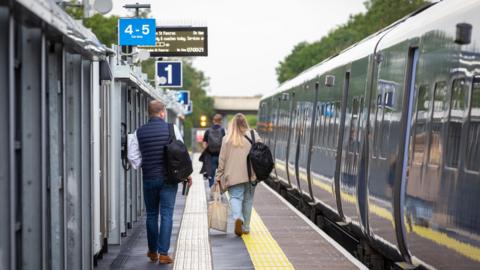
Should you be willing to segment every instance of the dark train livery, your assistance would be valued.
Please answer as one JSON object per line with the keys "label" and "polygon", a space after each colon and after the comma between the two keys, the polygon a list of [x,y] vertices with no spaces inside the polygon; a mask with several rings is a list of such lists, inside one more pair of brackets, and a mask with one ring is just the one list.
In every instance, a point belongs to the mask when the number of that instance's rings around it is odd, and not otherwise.
{"label": "dark train livery", "polygon": [[[320,225],[330,224],[357,241],[356,251],[359,255],[379,252],[385,257],[401,266],[444,269],[480,269],[480,1],[442,1],[420,10],[302,73],[263,98],[260,104],[258,130],[272,149],[276,165],[270,184],[292,201],[296,203]],[[385,266],[385,262],[370,256],[369,266],[381,268]]]}

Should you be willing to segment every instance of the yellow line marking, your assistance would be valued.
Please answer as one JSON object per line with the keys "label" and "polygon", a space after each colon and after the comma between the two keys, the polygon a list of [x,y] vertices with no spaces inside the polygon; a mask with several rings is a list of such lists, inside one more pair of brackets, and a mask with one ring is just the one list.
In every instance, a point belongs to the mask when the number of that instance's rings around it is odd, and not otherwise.
{"label": "yellow line marking", "polygon": [[[464,256],[476,261],[480,261],[480,248],[471,245],[457,240],[443,233],[424,227],[417,225],[412,225],[412,231],[419,236],[429,240],[453,250]],[[389,221],[394,224],[393,216],[390,211],[386,208],[375,204],[370,201],[369,204],[369,211],[380,217]],[[328,192],[333,194],[332,187],[313,178],[312,184]],[[342,191],[341,195],[344,200],[351,203],[356,203],[355,197]],[[308,182],[306,174],[301,171],[300,176],[301,180]],[[276,163],[276,168],[285,171],[285,165]],[[405,225],[406,229],[410,232],[408,225]]]}
{"label": "yellow line marking", "polygon": [[252,208],[252,213],[250,225],[250,233],[242,236],[243,240],[252,260],[255,269],[295,269],[278,244],[272,236],[256,211]]}

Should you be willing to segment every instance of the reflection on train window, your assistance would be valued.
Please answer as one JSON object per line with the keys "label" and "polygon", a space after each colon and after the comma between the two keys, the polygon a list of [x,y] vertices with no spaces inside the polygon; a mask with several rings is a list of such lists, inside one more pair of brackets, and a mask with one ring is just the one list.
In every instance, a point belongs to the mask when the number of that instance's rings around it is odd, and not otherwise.
{"label": "reflection on train window", "polygon": [[469,118],[469,126],[467,143],[466,168],[472,170],[479,172],[480,170],[480,77],[476,76],[473,80],[470,111]]}
{"label": "reflection on train window", "polygon": [[325,118],[325,127],[326,131],[325,142],[326,147],[330,149],[331,147],[329,141],[330,143],[331,132],[332,128],[330,124],[332,110],[330,102],[326,107]]}
{"label": "reflection on train window", "polygon": [[331,150],[335,149],[334,148],[334,144],[335,128],[335,120],[336,114],[335,107],[334,103],[331,103],[330,106],[329,125],[329,138],[328,143]]}
{"label": "reflection on train window", "polygon": [[452,87],[449,118],[448,127],[448,132],[446,146],[446,165],[453,168],[457,168],[458,164],[460,148],[460,142],[463,123],[464,114],[468,100],[467,101],[468,95],[467,97],[468,86],[464,78],[460,78],[453,81]]}
{"label": "reflection on train window", "polygon": [[446,104],[447,92],[447,84],[444,82],[437,82],[435,85],[433,99],[433,110],[431,116],[430,140],[429,149],[429,164],[434,165],[439,165],[441,160],[442,154],[441,134],[442,124],[442,117],[443,119]]}
{"label": "reflection on train window", "polygon": [[300,112],[298,104],[297,107],[294,112],[291,127],[292,127],[291,142],[296,143],[298,134],[298,127],[297,123],[299,122]]}
{"label": "reflection on train window", "polygon": [[381,143],[380,147],[380,151],[379,155],[383,158],[386,158],[388,151],[390,134],[392,109],[388,107],[387,106],[392,99],[393,101],[393,95],[388,92],[385,92],[383,96],[382,105],[382,109],[381,111],[382,113],[380,129],[380,135],[379,133]]}
{"label": "reflection on train window", "polygon": [[426,125],[428,117],[428,113],[430,108],[430,102],[428,89],[428,85],[421,85],[419,88],[416,106],[416,114],[414,127],[413,156],[413,160],[414,164],[418,165],[422,165],[424,160],[424,156],[426,151],[426,138],[427,132]]}
{"label": "reflection on train window", "polygon": [[376,106],[375,117],[374,130],[373,155],[377,157],[379,150],[379,143],[380,133],[379,135],[380,129],[381,119],[383,112],[382,98],[382,94],[377,95]]}
{"label": "reflection on train window", "polygon": [[320,143],[320,122],[321,118],[320,117],[322,113],[322,106],[319,102],[317,105],[317,109],[315,117],[314,143],[314,147],[318,147]]}
{"label": "reflection on train window", "polygon": [[334,139],[333,137],[334,145],[334,149],[336,153],[338,142],[338,140],[340,129],[339,130],[340,124],[340,113],[341,111],[340,102],[336,102],[335,105],[335,116],[334,120],[335,126]]}
{"label": "reflection on train window", "polygon": [[358,116],[358,107],[359,107],[357,98],[354,98],[352,104],[351,116],[350,127],[350,131],[348,141],[348,149],[350,153],[354,153],[354,143],[356,140],[356,135],[357,131],[356,128],[356,124]]}

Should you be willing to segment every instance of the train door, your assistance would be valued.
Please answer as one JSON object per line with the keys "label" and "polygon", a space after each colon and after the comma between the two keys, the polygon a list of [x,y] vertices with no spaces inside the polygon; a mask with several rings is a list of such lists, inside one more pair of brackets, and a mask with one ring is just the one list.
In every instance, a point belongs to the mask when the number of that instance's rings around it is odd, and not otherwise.
{"label": "train door", "polygon": [[368,137],[371,145],[368,166],[368,220],[369,232],[372,237],[381,241],[387,241],[393,244],[384,248],[393,257],[401,260],[401,254],[408,259],[408,252],[405,245],[403,226],[404,226],[401,208],[407,175],[409,149],[408,145],[410,137],[413,108],[413,101],[415,94],[415,82],[419,52],[415,41],[411,41],[380,51],[376,53],[377,62],[373,89],[370,117],[370,124],[372,135]]}
{"label": "train door", "polygon": [[310,84],[306,83],[301,91],[299,91],[297,106],[299,111],[298,112],[296,131],[297,136],[296,140],[295,161],[295,176],[297,180],[299,189],[301,193],[309,197],[309,201],[313,199],[310,193],[306,193],[312,188],[309,188],[310,185],[307,167],[310,147],[310,136],[312,132],[312,125],[311,120],[313,116],[314,106],[314,97],[315,95]]}
{"label": "train door", "polygon": [[277,174],[277,178],[290,186],[291,184],[288,175],[288,167],[287,165],[289,144],[288,144],[291,133],[290,127],[292,119],[292,108],[293,104],[294,96],[293,92],[285,92],[281,94],[279,102],[279,116],[278,133],[277,142],[275,146],[275,165]]}
{"label": "train door", "polygon": [[[277,150],[276,152],[278,138],[280,129],[279,124],[280,116],[279,111],[280,113],[280,98],[276,97],[272,97],[272,104],[271,104],[273,112],[272,123],[273,141],[272,139],[273,143],[271,146],[274,163],[277,159]],[[273,173],[276,179],[278,179],[278,175],[276,165],[273,170]]]}
{"label": "train door", "polygon": [[361,182],[361,161],[360,163],[362,145],[364,133],[365,107],[365,96],[367,85],[369,58],[365,57],[352,63],[348,75],[349,88],[347,93],[343,97],[343,104],[345,112],[342,117],[345,119],[344,123],[343,138],[341,156],[342,157],[338,174],[340,194],[335,194],[341,198],[341,212],[344,216],[345,221],[360,225],[361,219],[360,210],[366,208],[365,200],[358,200],[359,196],[366,193],[359,193],[359,187],[362,188]]}
{"label": "train door", "polygon": [[295,187],[299,188],[299,184],[296,178],[295,172],[296,160],[295,160],[297,152],[297,137],[298,139],[297,127],[296,129],[298,123],[301,109],[301,104],[298,104],[297,99],[297,91],[292,93],[292,98],[290,104],[291,104],[290,109],[290,119],[288,127],[288,132],[286,160],[286,166],[287,176],[289,184]]}
{"label": "train door", "polygon": [[344,77],[343,91],[341,105],[336,107],[340,107],[339,125],[338,129],[337,150],[334,178],[334,196],[336,200],[336,208],[340,217],[344,218],[341,196],[340,179],[342,163],[343,146],[345,126],[347,107],[347,102],[349,94],[350,88],[350,71],[346,71]]}

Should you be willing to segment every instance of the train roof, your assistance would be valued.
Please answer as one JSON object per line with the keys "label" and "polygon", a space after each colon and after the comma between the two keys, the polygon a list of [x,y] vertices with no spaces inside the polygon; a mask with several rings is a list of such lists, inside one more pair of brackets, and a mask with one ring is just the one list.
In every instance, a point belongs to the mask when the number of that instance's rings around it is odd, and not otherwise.
{"label": "train roof", "polygon": [[[264,99],[272,96],[284,91],[294,88],[323,74],[337,67],[345,65],[354,61],[365,57],[374,53],[376,48],[377,44],[382,48],[387,48],[404,40],[432,30],[438,26],[439,21],[446,21],[452,17],[463,12],[472,11],[472,7],[479,7],[479,2],[475,0],[456,1],[452,0],[431,3],[397,21],[347,48],[340,53],[324,60],[304,71],[297,76],[285,82],[273,91],[264,96]],[[455,25],[452,25],[450,31],[455,31]]]}

